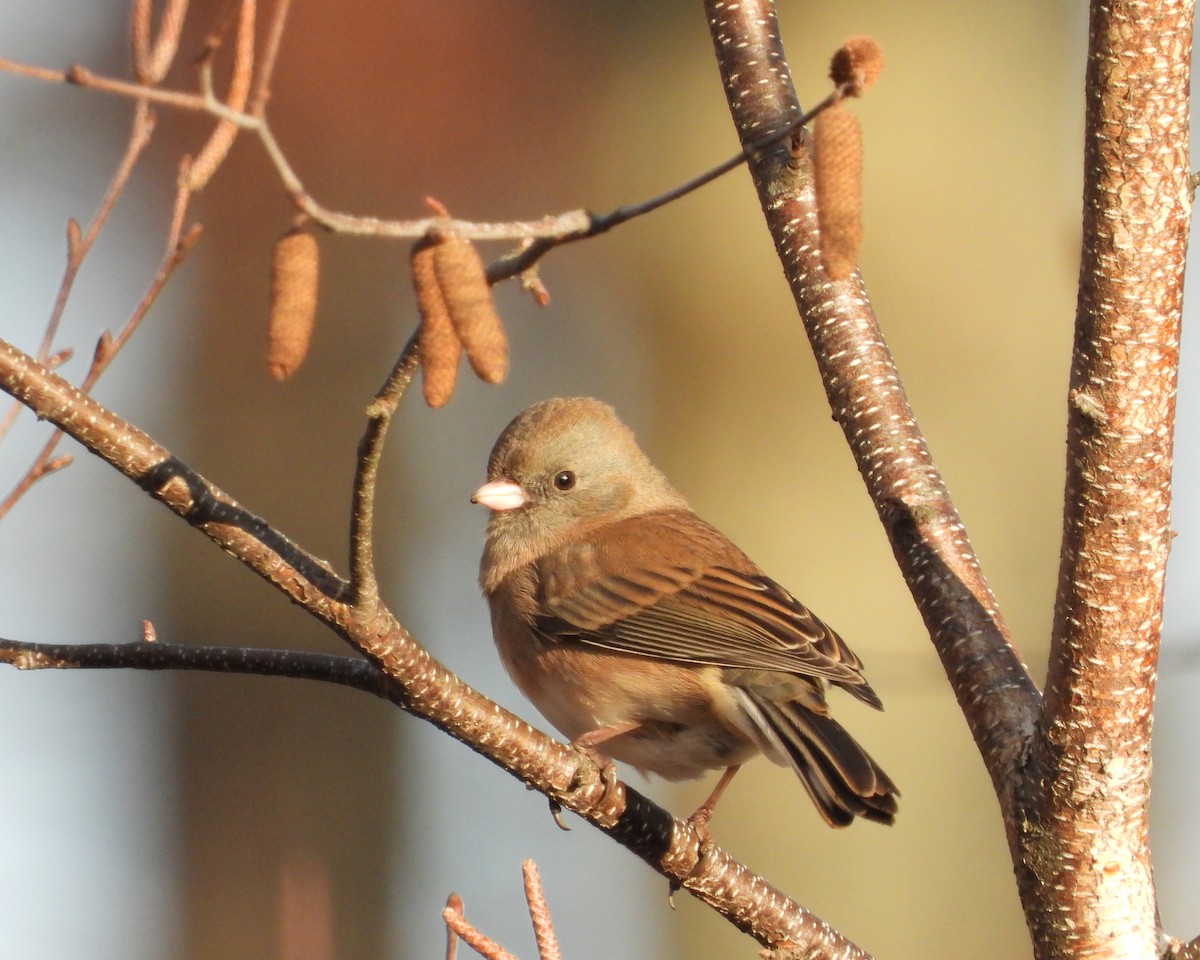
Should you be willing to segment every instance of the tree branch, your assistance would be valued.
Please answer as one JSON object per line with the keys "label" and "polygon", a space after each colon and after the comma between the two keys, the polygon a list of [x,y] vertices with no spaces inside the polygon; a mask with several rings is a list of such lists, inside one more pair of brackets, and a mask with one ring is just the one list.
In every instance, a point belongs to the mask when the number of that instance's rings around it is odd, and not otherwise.
{"label": "tree branch", "polygon": [[[1036,725],[1041,699],[1014,647],[958,516],[925,443],[857,271],[847,281],[831,282],[821,268],[808,135],[804,133],[791,151],[785,142],[756,154],[749,166],[775,246],[812,345],[835,420],[841,425],[876,508],[887,529],[897,561],[920,610],[1005,810],[1011,810],[1014,776]],[[771,0],[706,0],[711,33],[733,120],[743,143],[759,140],[788,125],[800,113]]]}
{"label": "tree branch", "polygon": [[1146,3],[1092,3],[1087,74],[1083,249],[1068,408],[1068,443],[1063,540],[1045,704],[1045,733],[1034,760],[1040,789],[1032,796],[1028,841],[1039,862],[1019,879],[1025,901],[1057,904],[1032,930],[1041,955],[1117,950],[1129,956],[1157,954],[1159,933],[1148,841],[1151,719],[1161,625],[1163,588],[1169,544],[1170,485],[1183,273],[1192,206],[1188,146],[1188,91],[1193,9],[1191,2]]}
{"label": "tree branch", "polygon": [[200,646],[140,641],[123,644],[51,644],[24,642],[0,638],[0,661],[23,670],[54,669],[120,669],[194,671],[272,676],[328,682],[367,692],[384,699],[391,699],[393,685],[374,663],[358,658],[300,651],[219,646]]}
{"label": "tree branch", "polygon": [[[677,820],[624,783],[610,789],[592,758],[544,735],[462,682],[417,643],[381,602],[361,610],[352,605],[350,585],[322,561],[310,555],[181,462],[153,440],[15,348],[0,339],[0,387],[84,445],[339,634],[368,658],[388,681],[387,699],[438,727],[548,797],[597,826],[672,881],[718,911],[738,927],[770,947],[799,943],[814,960],[868,960],[865,952],[713,844],[703,841],[687,821]],[[25,665],[55,666],[24,649],[4,656]],[[133,655],[163,660],[171,657],[169,645],[141,644],[160,652]],[[311,660],[292,661],[293,669],[310,669]],[[130,657],[128,645],[113,657]]]}

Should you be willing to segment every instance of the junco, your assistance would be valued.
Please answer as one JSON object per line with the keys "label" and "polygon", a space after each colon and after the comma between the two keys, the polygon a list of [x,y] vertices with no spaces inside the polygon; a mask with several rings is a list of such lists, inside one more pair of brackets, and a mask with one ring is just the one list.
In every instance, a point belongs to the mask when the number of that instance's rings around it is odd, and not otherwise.
{"label": "junco", "polygon": [[558,730],[579,746],[674,781],[698,777],[708,770],[725,769],[714,791],[692,817],[702,826],[738,766],[758,752],[796,772],[827,824],[847,826],[856,816],[891,824],[899,791],[880,767],[829,714],[825,693],[829,682],[877,709],[882,704],[861,673],[861,663],[837,634],[770,578],[731,541],[699,517],[639,448],[632,433],[608,405],[588,397],[544,400],[519,414],[500,435],[490,456],[486,482],[471,499],[491,509],[480,573],[500,657],[517,686]]}

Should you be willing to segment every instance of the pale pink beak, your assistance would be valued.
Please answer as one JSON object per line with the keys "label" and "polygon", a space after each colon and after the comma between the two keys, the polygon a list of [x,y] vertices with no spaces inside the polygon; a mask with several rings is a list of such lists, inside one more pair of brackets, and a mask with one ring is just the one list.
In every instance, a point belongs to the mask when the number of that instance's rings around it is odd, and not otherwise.
{"label": "pale pink beak", "polygon": [[500,512],[516,509],[524,505],[527,501],[527,495],[521,486],[510,481],[502,480],[496,480],[488,483],[480,487],[472,496],[471,501],[485,506],[494,511]]}

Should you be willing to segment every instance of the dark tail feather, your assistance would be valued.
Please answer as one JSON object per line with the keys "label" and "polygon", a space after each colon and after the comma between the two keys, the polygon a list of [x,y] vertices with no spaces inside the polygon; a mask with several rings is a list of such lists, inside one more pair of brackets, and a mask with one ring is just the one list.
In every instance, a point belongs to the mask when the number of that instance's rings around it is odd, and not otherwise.
{"label": "dark tail feather", "polygon": [[744,690],[747,713],[769,755],[786,760],[796,772],[824,819],[832,826],[847,826],[857,817],[891,825],[894,821],[899,792],[889,777],[855,740],[831,717],[814,713],[799,703],[774,701]]}

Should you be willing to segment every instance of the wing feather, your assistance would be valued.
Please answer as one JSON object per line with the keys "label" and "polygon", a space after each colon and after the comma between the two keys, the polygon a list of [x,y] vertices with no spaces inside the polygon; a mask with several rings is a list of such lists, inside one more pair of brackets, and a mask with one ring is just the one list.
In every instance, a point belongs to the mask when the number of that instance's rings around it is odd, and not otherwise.
{"label": "wing feather", "polygon": [[[547,639],[571,639],[612,650],[660,659],[730,668],[768,670],[821,678],[844,688],[863,701],[877,708],[881,704],[862,675],[862,664],[840,637],[786,590],[767,577],[721,535],[688,512],[676,511],[633,518],[607,527],[595,538],[561,548],[538,561],[540,615],[534,626]],[[736,563],[750,572],[734,569],[729,563]]]}

